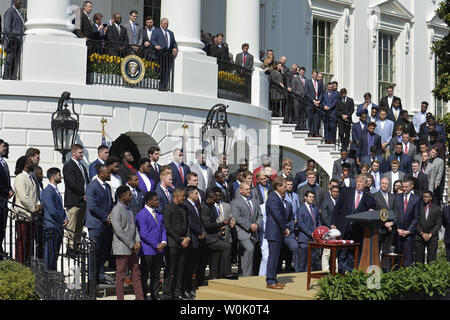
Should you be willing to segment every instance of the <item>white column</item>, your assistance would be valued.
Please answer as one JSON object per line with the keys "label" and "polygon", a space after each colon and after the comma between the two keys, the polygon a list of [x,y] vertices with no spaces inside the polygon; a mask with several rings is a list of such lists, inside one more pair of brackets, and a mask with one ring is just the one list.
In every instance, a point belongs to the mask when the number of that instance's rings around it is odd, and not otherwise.
{"label": "white column", "polygon": [[260,29],[260,0],[227,0],[226,13],[226,27],[225,42],[228,42],[229,50],[233,55],[234,59],[238,53],[242,52],[242,43],[249,43],[249,52],[253,55],[255,66],[262,66],[262,64],[259,60],[259,55],[260,45],[259,41]]}
{"label": "white column", "polygon": [[167,18],[169,21],[169,30],[173,31],[180,51],[197,53],[200,54],[206,54],[202,49],[205,45],[200,41],[201,37],[201,0],[161,0],[161,18]]}
{"label": "white column", "polygon": [[26,30],[26,34],[55,35],[59,36],[76,37],[72,32],[74,28],[71,22],[72,19],[68,17],[68,10],[70,6],[70,0],[28,0],[27,17],[28,19],[25,25]]}

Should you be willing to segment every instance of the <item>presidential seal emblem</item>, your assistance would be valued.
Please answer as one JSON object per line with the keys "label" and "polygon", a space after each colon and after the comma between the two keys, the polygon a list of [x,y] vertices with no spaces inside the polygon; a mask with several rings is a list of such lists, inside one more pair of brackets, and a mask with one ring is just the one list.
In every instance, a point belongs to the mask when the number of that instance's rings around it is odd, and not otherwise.
{"label": "presidential seal emblem", "polygon": [[122,76],[127,83],[132,84],[136,84],[140,83],[143,79],[145,75],[145,65],[143,61],[139,56],[133,55],[129,55],[122,60],[121,67],[121,72]]}
{"label": "presidential seal emblem", "polygon": [[388,220],[389,214],[387,209],[383,209],[379,211],[380,219],[382,222],[386,222]]}

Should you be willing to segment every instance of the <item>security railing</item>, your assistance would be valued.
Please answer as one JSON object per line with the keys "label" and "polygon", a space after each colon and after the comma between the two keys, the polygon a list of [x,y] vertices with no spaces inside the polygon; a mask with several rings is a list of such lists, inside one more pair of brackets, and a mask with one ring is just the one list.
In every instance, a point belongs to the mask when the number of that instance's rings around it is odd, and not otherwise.
{"label": "security railing", "polygon": [[[99,85],[116,86],[136,88],[161,90],[162,91],[173,91],[173,77],[174,57],[171,52],[163,49],[159,51],[151,47],[125,45],[112,42],[88,40],[87,45],[88,54],[87,61],[87,85]],[[140,59],[134,59],[128,56],[136,56]]]}
{"label": "security railing", "polygon": [[[30,268],[35,275],[35,292],[42,300],[95,300],[97,293],[95,267],[95,242],[86,237],[85,233],[77,234],[44,218],[40,213],[30,211],[0,196],[0,210],[3,210],[3,219],[2,224],[5,229],[1,230],[5,236],[4,243],[0,244],[0,254],[2,258],[14,260]],[[74,239],[73,249],[69,252],[66,245],[70,239]],[[59,239],[61,245],[58,251],[51,244],[56,243],[55,239]]]}
{"label": "security railing", "polygon": [[220,60],[217,60],[218,66],[218,98],[220,98],[248,103],[251,103],[252,71],[253,70],[232,63]]}
{"label": "security railing", "polygon": [[0,78],[7,80],[20,80],[21,70],[21,61],[22,47],[24,36],[23,34],[0,33]]}

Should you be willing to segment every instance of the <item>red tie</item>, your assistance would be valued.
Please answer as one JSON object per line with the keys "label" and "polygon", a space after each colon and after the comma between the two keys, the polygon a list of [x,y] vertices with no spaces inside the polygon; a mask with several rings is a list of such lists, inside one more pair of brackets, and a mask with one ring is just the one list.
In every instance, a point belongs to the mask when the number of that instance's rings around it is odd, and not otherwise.
{"label": "red tie", "polygon": [[184,182],[183,172],[181,167],[181,166],[182,165],[178,166],[178,168],[183,184]]}
{"label": "red tie", "polygon": [[313,206],[309,205],[310,213],[311,216],[313,221],[314,225],[316,225],[316,223],[312,207]]}
{"label": "red tie", "polygon": [[404,202],[404,214],[405,214],[407,209],[408,201],[407,195],[405,195]]}
{"label": "red tie", "polygon": [[409,153],[408,152],[408,145],[406,142],[405,147],[405,154]]}
{"label": "red tie", "polygon": [[246,56],[246,54],[243,54],[243,66],[245,66]]}

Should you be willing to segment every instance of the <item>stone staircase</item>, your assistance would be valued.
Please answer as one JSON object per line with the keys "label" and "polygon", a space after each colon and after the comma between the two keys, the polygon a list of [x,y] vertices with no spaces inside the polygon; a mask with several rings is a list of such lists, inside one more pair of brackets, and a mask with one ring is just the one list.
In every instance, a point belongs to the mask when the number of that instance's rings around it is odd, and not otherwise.
{"label": "stone staircase", "polygon": [[318,137],[308,137],[308,131],[295,131],[296,124],[283,124],[283,117],[273,117],[271,123],[271,145],[277,145],[290,148],[303,154],[307,158],[314,159],[317,163],[329,176],[331,178],[334,161],[340,158],[340,152],[335,145],[325,144],[323,138]]}

